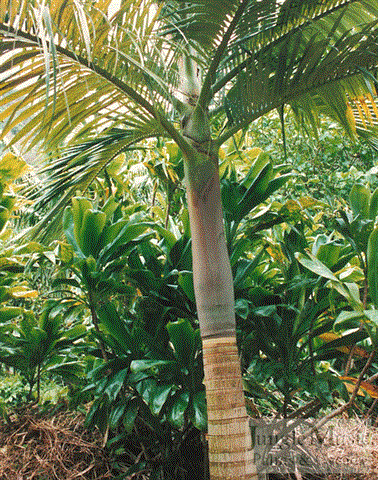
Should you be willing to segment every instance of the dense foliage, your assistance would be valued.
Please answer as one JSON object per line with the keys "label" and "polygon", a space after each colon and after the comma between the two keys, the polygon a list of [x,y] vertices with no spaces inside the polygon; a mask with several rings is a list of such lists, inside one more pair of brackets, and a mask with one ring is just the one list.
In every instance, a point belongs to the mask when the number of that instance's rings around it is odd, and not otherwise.
{"label": "dense foliage", "polygon": [[[55,383],[68,407],[85,411],[88,427],[99,429],[114,460],[115,476],[157,479],[203,478],[248,480],[263,468],[254,453],[246,404],[251,415],[292,418],[325,413],[315,427],[337,414],[358,408],[368,415],[375,414],[377,392],[373,382],[377,342],[378,266],[377,190],[375,183],[378,115],[376,71],[378,64],[378,0],[226,0],[164,0],[94,0],[1,0],[0,9],[1,140],[6,140],[9,151],[3,158],[0,221],[2,234],[0,356],[3,377],[17,377],[19,394],[11,397],[14,409],[21,400],[49,407],[44,392]],[[22,148],[40,150],[45,169],[20,180],[24,165],[15,148],[20,141]],[[330,121],[321,128],[321,114],[337,123],[359,146],[351,147]],[[7,404],[2,405],[5,421],[12,422]]]}
{"label": "dense foliage", "polygon": [[[26,167],[22,160],[8,154],[0,162],[3,221],[1,235],[0,304],[1,409],[4,419],[25,402],[38,401],[44,409],[64,405],[87,411],[87,427],[99,427],[107,437],[107,447],[113,454],[115,471],[122,475],[150,471],[158,478],[204,478],[205,460],[206,404],[200,339],[195,308],[191,266],[190,231],[182,187],[182,158],[171,143],[147,143],[142,155],[139,151],[114,161],[85,195],[78,193],[62,217],[63,235],[48,246],[26,240],[21,234],[30,217],[30,204],[20,188],[25,182],[17,179]],[[286,158],[278,138],[267,143],[257,129],[229,143],[228,160],[221,166],[226,234],[234,279],[239,346],[242,359],[247,403],[251,416],[268,415],[298,416],[328,411],[347,402],[366,362],[377,345],[376,235],[377,197],[373,150],[362,144],[349,144],[335,128],[331,142],[328,136],[331,127],[321,131],[317,145],[310,145],[289,120]],[[363,381],[354,407],[373,415],[378,390],[373,381]],[[314,176],[314,162],[320,154],[323,167],[331,169],[332,175]],[[377,364],[373,361],[367,375],[373,375]],[[272,116],[265,120],[276,126],[278,119]],[[252,167],[245,170],[246,158]]]}

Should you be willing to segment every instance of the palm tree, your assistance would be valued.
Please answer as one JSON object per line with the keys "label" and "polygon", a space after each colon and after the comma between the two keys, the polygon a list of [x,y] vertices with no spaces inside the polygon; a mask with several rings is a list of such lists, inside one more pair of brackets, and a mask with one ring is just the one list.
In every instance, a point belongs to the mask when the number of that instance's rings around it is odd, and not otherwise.
{"label": "palm tree", "polygon": [[10,143],[23,141],[27,147],[39,146],[49,153],[49,182],[40,202],[58,200],[41,227],[51,232],[54,219],[77,189],[85,190],[96,177],[117,155],[149,137],[166,137],[176,142],[185,159],[187,194],[192,236],[194,282],[198,316],[203,344],[207,396],[210,473],[212,479],[249,479],[256,476],[235,336],[233,281],[224,235],[218,168],[218,155],[221,145],[256,119],[274,109],[284,112],[284,106],[289,106],[315,128],[320,112],[338,119],[352,137],[374,133],[378,112],[375,102],[375,69],[378,65],[378,0],[189,0],[185,1],[121,0],[119,10],[112,15],[112,0],[0,0],[0,109],[0,121],[5,121],[2,138],[16,125],[23,125]]}

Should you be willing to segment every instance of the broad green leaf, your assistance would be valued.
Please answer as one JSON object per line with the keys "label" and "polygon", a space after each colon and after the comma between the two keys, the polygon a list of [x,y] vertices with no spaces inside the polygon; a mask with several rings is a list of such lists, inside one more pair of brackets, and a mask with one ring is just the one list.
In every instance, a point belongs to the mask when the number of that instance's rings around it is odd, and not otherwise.
{"label": "broad green leaf", "polygon": [[174,234],[170,231],[157,224],[153,226],[152,226],[164,239],[168,245],[169,249],[171,249],[177,241],[177,239]]}
{"label": "broad green leaf", "polygon": [[107,303],[98,308],[98,313],[100,320],[106,328],[109,333],[126,354],[133,353],[131,354],[135,355],[139,348],[138,344],[131,334],[124,321],[120,317],[115,307],[112,303]]}
{"label": "broad green leaf", "polygon": [[192,263],[191,240],[184,235],[173,244],[169,252],[169,259],[172,265],[176,268],[180,270],[184,270],[191,271]]}
{"label": "broad green leaf", "polygon": [[347,284],[349,283],[342,284],[340,281],[334,282],[332,280],[330,286],[334,289],[349,302],[350,306],[357,311],[363,311],[363,305],[359,296],[359,292],[357,284]]}
{"label": "broad green leaf", "polygon": [[195,297],[193,281],[193,272],[189,272],[181,271],[178,277],[178,283],[183,290],[187,297],[194,303],[195,301]]}
{"label": "broad green leaf", "polygon": [[88,329],[84,326],[86,325],[76,325],[75,326],[64,331],[63,336],[63,338],[66,338],[70,340],[74,340],[86,334],[87,330]]}
{"label": "broad green leaf", "polygon": [[264,201],[271,195],[282,187],[287,183],[289,179],[293,177],[293,173],[286,173],[288,174],[283,174],[274,178],[270,180],[265,191],[263,199]]}
{"label": "broad green leaf", "polygon": [[247,299],[240,298],[235,301],[235,311],[238,316],[245,320],[248,318],[249,310],[249,303]]}
{"label": "broad green leaf", "polygon": [[258,173],[256,177],[252,181],[248,188],[241,198],[238,203],[239,219],[243,218],[247,213],[260,203],[263,197],[268,186],[269,182],[272,178],[273,170],[271,163],[267,163]]}
{"label": "broad green leaf", "polygon": [[68,285],[76,288],[80,288],[82,287],[81,283],[77,280],[73,278],[57,278],[52,280],[52,287],[58,287],[62,285]]}
{"label": "broad green leaf", "polygon": [[0,197],[0,205],[4,207],[9,210],[12,210],[16,203],[17,199],[17,198],[15,195],[5,194],[1,196]]}
{"label": "broad green leaf", "polygon": [[72,200],[72,205],[71,209],[72,213],[74,226],[73,231],[75,238],[76,242],[80,245],[81,241],[80,242],[81,237],[80,233],[82,226],[84,215],[86,211],[93,208],[92,203],[87,198],[79,197],[73,197]]}
{"label": "broad green leaf", "polygon": [[153,373],[157,373],[159,371],[159,367],[171,365],[175,364],[174,363],[173,361],[165,360],[143,359],[139,360],[133,360],[130,365],[130,369],[133,373],[137,373],[142,372],[147,370],[151,370]]}
{"label": "broad green leaf", "polygon": [[368,275],[368,279],[369,293],[374,304],[377,309],[378,307],[378,227],[376,227],[371,234],[368,241],[367,255]]}
{"label": "broad green leaf", "polygon": [[157,384],[151,393],[150,398],[150,407],[152,414],[158,416],[161,411],[171,392],[174,387],[173,385]]}
{"label": "broad green leaf", "polygon": [[356,184],[352,188],[349,197],[349,199],[353,212],[356,216],[359,215],[362,219],[369,218],[370,200],[371,194],[369,189],[363,185]]}
{"label": "broad green leaf", "polygon": [[364,314],[363,312],[353,311],[342,311],[337,317],[334,323],[334,328],[335,330],[339,330],[347,328],[358,328],[360,324],[360,320],[363,316]]}
{"label": "broad green leaf", "polygon": [[372,194],[370,200],[370,210],[369,217],[371,220],[375,220],[378,214],[378,187]]}
{"label": "broad green leaf", "polygon": [[312,272],[324,278],[338,282],[337,278],[328,267],[327,267],[319,260],[315,257],[309,254],[305,255],[299,252],[296,252],[295,256],[299,263]]}
{"label": "broad green leaf", "polygon": [[104,228],[107,216],[104,212],[96,211],[91,209],[87,209],[84,213],[80,230],[80,237],[77,239],[81,249],[86,256],[92,256],[95,258],[97,258],[99,250],[99,242],[100,236]]}
{"label": "broad green leaf", "polygon": [[251,185],[261,173],[266,166],[270,163],[270,159],[269,155],[265,152],[261,151],[257,158],[250,169],[246,176],[241,183],[247,190]]}
{"label": "broad green leaf", "polygon": [[6,208],[0,205],[0,232],[4,228],[10,216],[10,214],[11,212]]}
{"label": "broad green leaf", "polygon": [[312,249],[312,254],[329,268],[332,268],[338,262],[342,248],[342,245],[339,243],[331,240],[327,235],[321,234],[316,237]]}
{"label": "broad green leaf", "polygon": [[134,400],[130,401],[126,410],[124,413],[123,418],[123,424],[125,428],[127,433],[131,433],[134,426],[134,423],[138,413],[138,406],[137,401]]}
{"label": "broad green leaf", "polygon": [[356,343],[363,340],[367,337],[367,333],[359,330],[348,334],[343,334],[339,335],[332,332],[327,332],[318,336],[325,342],[324,346],[320,347],[317,351],[318,354],[322,349],[330,350],[328,349],[334,349],[340,351],[349,355],[353,352],[353,356],[359,356],[367,359],[369,355],[366,350],[360,347],[356,346]]}
{"label": "broad green leaf", "polygon": [[135,388],[141,396],[145,403],[146,403],[150,406],[153,396],[153,392],[155,391],[156,387],[158,384],[157,380],[153,378],[145,378],[137,383]]}
{"label": "broad green leaf", "polygon": [[0,323],[2,322],[6,322],[12,319],[21,316],[25,310],[21,307],[13,307],[3,306],[5,307],[0,307]]}
{"label": "broad green leaf", "polygon": [[112,409],[108,420],[110,429],[115,429],[119,424],[123,418],[125,410],[127,406],[126,404],[122,403],[117,405]]}
{"label": "broad green leaf", "polygon": [[106,215],[107,217],[107,221],[110,221],[112,216],[117,209],[120,205],[118,201],[112,196],[108,198],[108,199],[105,203],[101,209]]}
{"label": "broad green leaf", "polygon": [[190,418],[192,422],[195,427],[202,431],[206,430],[207,426],[207,415],[206,396],[205,392],[202,391],[195,394],[190,404]]}
{"label": "broad green leaf", "polygon": [[374,310],[365,310],[364,313],[369,320],[370,321],[377,327],[378,327],[378,311]]}
{"label": "broad green leaf", "polygon": [[136,217],[124,226],[120,231],[114,240],[109,244],[104,247],[100,254],[104,262],[109,260],[113,256],[125,245],[129,242],[136,239],[150,227],[150,223],[148,222],[138,221],[138,218]]}
{"label": "broad green leaf", "polygon": [[237,289],[242,289],[249,285],[248,278],[258,266],[265,253],[263,249],[256,254],[253,260],[241,259],[240,258],[238,262],[234,280],[234,287],[237,291]]}
{"label": "broad green leaf", "polygon": [[188,320],[183,319],[176,322],[171,322],[167,324],[167,329],[169,334],[170,340],[174,348],[174,353],[176,357],[183,366],[189,367],[193,359],[194,354],[195,342],[195,337],[193,328]]}
{"label": "broad green leaf", "polygon": [[124,385],[125,384],[125,380],[128,374],[128,370],[127,368],[118,372],[109,378],[108,383],[104,391],[104,392],[108,397],[110,402],[114,402],[118,394]]}
{"label": "broad green leaf", "polygon": [[185,413],[189,404],[189,399],[190,397],[188,392],[181,392],[176,394],[173,398],[174,400],[173,404],[170,408],[167,416],[168,420],[174,427],[179,428],[183,426],[185,418]]}
{"label": "broad green leaf", "polygon": [[103,230],[101,237],[100,242],[99,242],[102,248],[103,248],[113,242],[118,235],[122,229],[127,223],[127,219],[122,219],[110,225],[107,225]]}
{"label": "broad green leaf", "polygon": [[75,232],[78,228],[74,221],[74,219],[72,211],[72,207],[67,207],[63,213],[63,220],[62,220],[64,232],[67,240],[72,246],[76,254],[81,258],[86,258],[80,247],[77,241]]}

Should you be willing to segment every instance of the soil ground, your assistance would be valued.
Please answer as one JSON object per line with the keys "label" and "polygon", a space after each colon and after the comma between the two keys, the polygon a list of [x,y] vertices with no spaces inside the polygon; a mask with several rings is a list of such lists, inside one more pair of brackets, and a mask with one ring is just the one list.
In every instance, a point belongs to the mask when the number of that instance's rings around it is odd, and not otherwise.
{"label": "soil ground", "polygon": [[[0,480],[103,480],[112,479],[118,476],[112,471],[111,460],[103,445],[104,441],[100,432],[87,430],[84,426],[84,416],[78,413],[62,412],[53,415],[41,414],[31,410],[26,410],[11,417],[10,421],[0,420]],[[266,475],[265,480],[378,480],[378,429],[370,426],[361,420],[355,418],[353,422],[335,424],[331,427],[332,435],[329,435],[330,427],[324,432],[320,432],[323,436],[322,445],[309,446],[305,448],[319,468],[317,474],[306,474],[299,468],[289,474],[282,475],[272,474]],[[337,465],[345,465],[346,463],[356,465],[354,474],[341,473],[343,468],[338,469]]]}
{"label": "soil ground", "polygon": [[0,421],[0,480],[104,480],[113,478],[109,460],[102,445],[102,437],[100,433],[95,431],[89,431],[84,428],[84,415],[68,412],[59,413],[53,416],[41,415],[31,410],[27,410],[17,415],[10,416],[10,422]]}

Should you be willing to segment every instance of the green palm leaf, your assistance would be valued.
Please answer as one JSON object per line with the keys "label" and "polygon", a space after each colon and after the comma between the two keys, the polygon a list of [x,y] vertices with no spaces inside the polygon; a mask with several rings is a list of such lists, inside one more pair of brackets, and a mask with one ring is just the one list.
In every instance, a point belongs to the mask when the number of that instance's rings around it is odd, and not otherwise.
{"label": "green palm leaf", "polygon": [[272,109],[289,105],[316,126],[318,113],[325,113],[340,122],[351,136],[377,137],[377,113],[374,71],[378,64],[378,48],[375,40],[378,32],[378,0],[284,0],[223,0],[163,1],[158,6],[151,0],[122,0],[120,10],[109,16],[110,0],[48,0],[44,3],[34,0],[0,0],[0,121],[6,122],[0,138],[7,136],[16,125],[22,125],[9,144],[21,142],[26,146],[46,145],[52,159],[45,169],[49,187],[40,197],[40,205],[59,198],[45,223],[53,229],[52,215],[65,205],[76,189],[85,190],[107,164],[121,152],[131,148],[141,140],[153,136],[167,136],[174,139],[188,157],[194,152],[178,130],[178,122],[186,107],[180,91],[180,63],[186,54],[200,67],[197,74],[200,90],[196,109],[206,111],[223,134],[213,141],[219,146],[232,135]]}
{"label": "green palm leaf", "polygon": [[[174,103],[173,92],[177,78],[169,67],[174,60],[174,56],[164,40],[156,35],[152,29],[157,26],[157,14],[151,15],[151,6],[146,2],[123,1],[120,11],[110,19],[106,13],[110,2],[88,2],[59,0],[50,3],[49,7],[37,6],[33,8],[32,2],[3,2],[0,17],[1,55],[0,71],[5,75],[0,90],[2,96],[0,107],[8,105],[1,113],[1,120],[8,119],[2,133],[2,138],[16,125],[31,119],[15,137],[12,143],[22,140],[32,146],[48,138],[50,148],[57,148],[70,134],[70,140],[85,136],[88,132],[103,131],[113,125],[137,124],[140,129],[147,131],[157,117]],[[20,9],[20,16],[16,15],[17,5]],[[155,126],[150,133],[155,134]]]}
{"label": "green palm leaf", "polygon": [[[268,45],[253,52],[249,52],[250,56],[248,60],[241,63],[241,69],[232,88],[227,91],[223,98],[223,106],[227,115],[229,131],[219,141],[223,141],[240,128],[245,126],[268,111],[285,104],[290,104],[297,108],[300,104],[312,112],[316,110],[328,113],[342,123],[352,136],[355,132],[355,122],[350,105],[357,98],[368,95],[371,104],[375,103],[370,91],[375,89],[372,80],[367,78],[362,72],[373,68],[377,64],[378,50],[375,38],[377,27],[377,19],[358,27],[351,27],[353,5],[330,14],[330,18],[322,18],[305,29],[294,28],[290,35],[286,35]],[[214,89],[219,89],[222,82],[218,82]],[[308,31],[312,32],[311,38]]]}

